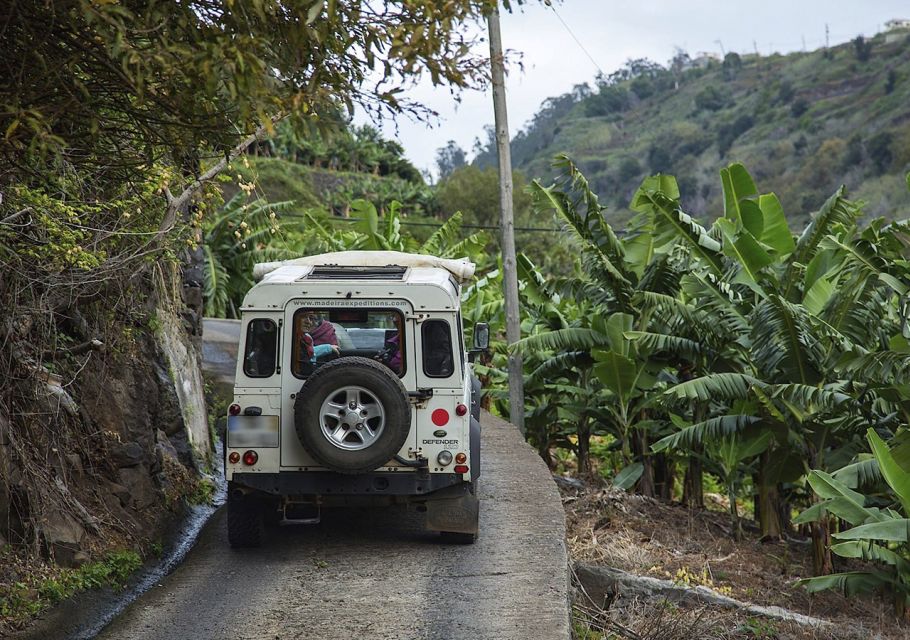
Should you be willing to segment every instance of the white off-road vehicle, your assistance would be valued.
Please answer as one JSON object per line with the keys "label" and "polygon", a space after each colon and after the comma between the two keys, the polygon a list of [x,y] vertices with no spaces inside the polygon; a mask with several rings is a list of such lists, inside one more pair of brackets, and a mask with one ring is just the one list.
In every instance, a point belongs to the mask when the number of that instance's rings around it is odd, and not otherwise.
{"label": "white off-road vehicle", "polygon": [[489,329],[484,323],[474,326],[474,348],[465,349],[460,310],[461,284],[473,277],[474,265],[469,262],[393,252],[348,251],[255,266],[254,276],[258,281],[244,298],[233,401],[228,410],[224,468],[228,485],[228,535],[232,547],[259,546],[265,523],[317,523],[322,506],[405,503],[426,514],[426,527],[458,543],[473,543],[478,531],[479,504],[476,490],[480,469],[480,385],[472,373],[473,354],[487,348]]}

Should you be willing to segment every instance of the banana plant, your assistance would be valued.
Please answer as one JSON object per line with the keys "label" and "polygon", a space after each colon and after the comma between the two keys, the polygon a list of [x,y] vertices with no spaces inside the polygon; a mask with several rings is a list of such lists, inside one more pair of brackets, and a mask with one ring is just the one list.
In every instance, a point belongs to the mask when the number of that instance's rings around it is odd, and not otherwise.
{"label": "banana plant", "polygon": [[297,257],[284,241],[287,233],[292,232],[300,223],[282,218],[281,214],[292,207],[293,201],[270,203],[261,198],[250,199],[244,191],[238,191],[214,216],[202,219],[203,291],[205,315],[212,317],[238,317],[238,310],[244,296],[252,284],[252,268],[255,263]]}
{"label": "banana plant", "polygon": [[860,570],[810,578],[799,581],[811,591],[837,589],[848,595],[863,591],[886,589],[892,593],[896,614],[902,617],[910,600],[910,448],[906,444],[906,437],[901,445],[892,449],[871,427],[865,435],[888,490],[886,507],[873,506],[873,499],[849,488],[838,479],[822,471],[814,470],[809,477],[809,483],[821,500],[798,516],[795,522],[816,522],[833,515],[850,524],[850,528],[832,534],[835,543],[831,545],[831,551],[841,557],[868,561],[878,566],[875,570]]}

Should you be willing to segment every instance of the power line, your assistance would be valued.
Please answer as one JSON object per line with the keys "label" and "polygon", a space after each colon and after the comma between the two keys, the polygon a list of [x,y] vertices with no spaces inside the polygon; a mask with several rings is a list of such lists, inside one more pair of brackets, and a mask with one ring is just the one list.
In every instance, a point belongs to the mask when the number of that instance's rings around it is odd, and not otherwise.
{"label": "power line", "polygon": [[552,10],[554,14],[569,34],[602,76],[606,77],[606,73],[602,69],[594,58],[584,46],[568,25],[559,14],[552,3],[547,3]]}
{"label": "power line", "polygon": [[[520,227],[516,226],[514,231],[531,232],[542,232],[551,233],[564,231],[560,228],[542,227]],[[438,228],[442,227],[444,223],[425,222],[400,220],[401,225],[413,226],[432,227]],[[461,228],[469,229],[490,230],[500,230],[500,225],[462,224]],[[329,222],[361,222],[365,219],[359,218],[334,216],[328,219]],[[292,212],[288,215],[299,216],[302,214]]]}

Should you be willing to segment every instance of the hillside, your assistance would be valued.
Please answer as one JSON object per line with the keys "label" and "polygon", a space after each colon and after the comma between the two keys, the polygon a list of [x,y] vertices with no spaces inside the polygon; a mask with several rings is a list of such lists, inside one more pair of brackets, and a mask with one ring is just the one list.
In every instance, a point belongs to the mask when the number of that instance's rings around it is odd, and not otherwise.
{"label": "hillside", "polygon": [[[817,51],[765,57],[728,54],[724,61],[707,61],[707,67],[685,69],[682,58],[668,69],[647,61],[630,61],[626,67],[606,78],[600,77],[594,90],[583,84],[568,94],[549,99],[513,142],[513,165],[529,176],[548,180],[554,175],[550,165],[553,155],[564,151],[576,159],[618,222],[629,216],[628,203],[642,177],[660,171],[678,176],[685,206],[694,214],[713,219],[723,211],[718,169],[736,160],[745,163],[760,184],[777,191],[792,222],[796,228],[841,184],[846,184],[852,197],[866,202],[866,217],[891,216],[910,205],[910,198],[904,178],[910,162],[910,36],[890,34]],[[490,146],[474,160],[481,167],[496,162]]]}

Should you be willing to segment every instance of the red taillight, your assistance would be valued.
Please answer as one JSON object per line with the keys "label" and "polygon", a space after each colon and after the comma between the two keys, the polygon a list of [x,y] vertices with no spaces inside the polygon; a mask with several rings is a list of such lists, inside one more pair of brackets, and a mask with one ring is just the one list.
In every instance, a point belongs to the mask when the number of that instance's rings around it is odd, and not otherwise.
{"label": "red taillight", "polygon": [[449,413],[445,409],[439,408],[432,412],[431,417],[433,424],[440,427],[446,425],[449,420]]}
{"label": "red taillight", "polygon": [[241,411],[241,408],[239,404],[234,403],[230,405],[228,410],[230,415],[233,416],[239,415]]}
{"label": "red taillight", "polygon": [[235,464],[239,462],[240,458],[240,453],[236,451],[234,451],[229,454],[228,459],[231,464]]}
{"label": "red taillight", "polygon": [[454,468],[454,472],[458,474],[463,474],[468,473],[469,469],[470,468],[466,465],[456,465]]}
{"label": "red taillight", "polygon": [[456,415],[460,417],[466,415],[468,410],[465,404],[458,404],[455,409]]}
{"label": "red taillight", "polygon": [[248,466],[254,465],[258,460],[258,455],[254,450],[249,450],[243,453],[243,463]]}
{"label": "red taillight", "polygon": [[457,464],[462,464],[466,462],[467,457],[465,453],[461,452],[460,452],[456,454],[454,459]]}

